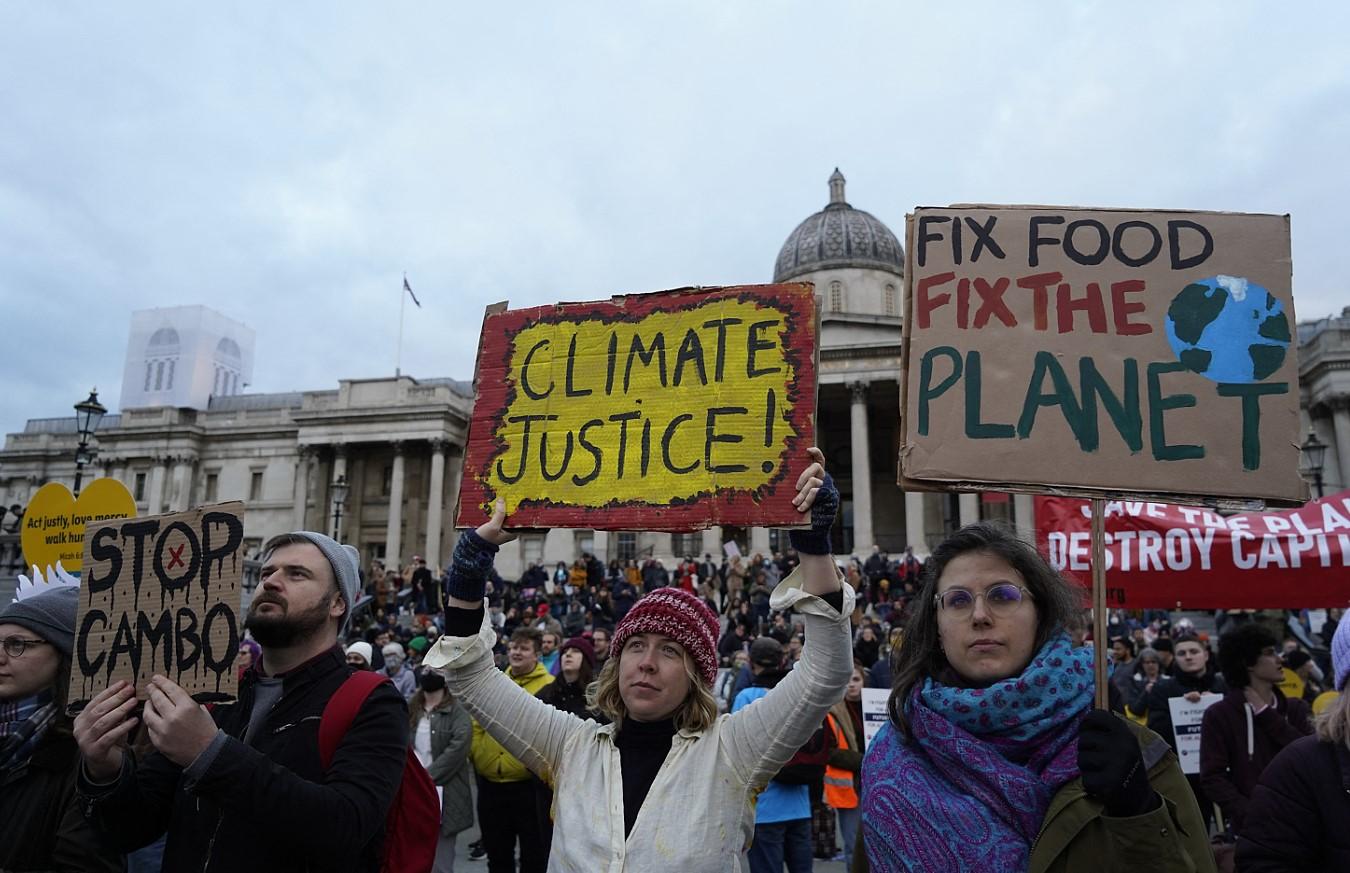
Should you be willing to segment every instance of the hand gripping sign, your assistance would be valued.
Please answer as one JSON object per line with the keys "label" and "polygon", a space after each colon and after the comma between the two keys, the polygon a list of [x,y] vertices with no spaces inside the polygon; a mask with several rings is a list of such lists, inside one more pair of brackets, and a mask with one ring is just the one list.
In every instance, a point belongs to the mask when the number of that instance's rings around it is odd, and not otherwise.
{"label": "hand gripping sign", "polygon": [[681,290],[521,310],[490,309],[484,319],[476,377],[477,397],[466,454],[458,524],[469,527],[480,522],[498,496],[504,497],[512,526],[622,529],[693,530],[719,524],[793,526],[803,522],[791,503],[796,478],[807,463],[804,448],[814,444],[817,312],[811,285],[786,284]]}
{"label": "hand gripping sign", "polygon": [[68,700],[72,713],[116,681],[127,679],[136,685],[138,698],[145,699],[148,680],[158,672],[178,684],[200,702],[230,700],[236,696],[237,677],[234,665],[243,628],[240,614],[243,561],[243,503],[233,502],[161,516],[89,524],[86,530],[79,606]]}

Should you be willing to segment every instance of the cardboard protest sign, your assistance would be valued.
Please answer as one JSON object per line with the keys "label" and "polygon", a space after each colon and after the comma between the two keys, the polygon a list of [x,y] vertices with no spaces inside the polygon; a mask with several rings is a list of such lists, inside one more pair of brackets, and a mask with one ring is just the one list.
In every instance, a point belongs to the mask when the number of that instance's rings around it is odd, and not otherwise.
{"label": "cardboard protest sign", "polygon": [[891,691],[887,689],[862,688],[861,711],[863,721],[865,745],[870,745],[890,717],[888,707]]}
{"label": "cardboard protest sign", "polygon": [[[1349,489],[1294,510],[1224,515],[1205,509],[1142,501],[1108,501],[1105,506],[1106,603],[1113,608],[1213,609],[1230,608],[1268,609],[1343,606],[1350,601],[1350,498]],[[1085,585],[1089,584],[1092,558],[1088,500],[1037,496],[1035,510],[1038,543],[1054,568]]]}
{"label": "cardboard protest sign", "polygon": [[1222,699],[1223,695],[1207,693],[1201,695],[1200,701],[1193,703],[1182,697],[1170,698],[1168,702],[1173,725],[1176,750],[1181,766],[1182,772],[1189,775],[1198,775],[1200,771],[1200,748],[1201,730],[1204,713],[1208,708]]}
{"label": "cardboard protest sign", "polygon": [[908,219],[901,484],[908,488],[952,490],[1013,490],[1097,496],[1256,498],[1287,506],[1307,499],[1307,486],[1298,474],[1298,384],[1288,216],[1031,207],[962,206],[918,209]]}
{"label": "cardboard protest sign", "polygon": [[792,507],[796,478],[809,462],[804,449],[814,443],[817,319],[815,299],[810,285],[789,284],[682,290],[520,310],[490,309],[483,323],[476,377],[477,400],[467,442],[458,524],[474,527],[487,517],[497,496],[505,497],[511,527],[692,530],[719,524],[791,526],[805,521]]}
{"label": "cardboard protest sign", "polygon": [[244,504],[232,502],[161,516],[91,525],[87,533],[69,695],[70,710],[75,712],[112,683],[123,679],[135,681],[138,698],[145,699],[147,681],[157,672],[177,683],[199,702],[230,700],[236,696],[237,678],[234,665],[241,634],[241,585]]}
{"label": "cardboard protest sign", "polygon": [[30,500],[24,514],[21,535],[21,543],[26,566],[38,566],[42,572],[59,561],[68,572],[79,574],[82,565],[84,532],[87,524],[136,516],[136,506],[133,496],[120,481],[109,478],[100,478],[89,483],[77,500],[64,484],[53,482],[42,485]]}

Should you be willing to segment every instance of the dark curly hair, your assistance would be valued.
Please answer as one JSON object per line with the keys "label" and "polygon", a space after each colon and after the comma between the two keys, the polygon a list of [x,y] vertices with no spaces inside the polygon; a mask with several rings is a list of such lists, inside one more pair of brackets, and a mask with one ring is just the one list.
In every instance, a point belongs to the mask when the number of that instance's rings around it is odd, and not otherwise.
{"label": "dark curly hair", "polygon": [[1278,647],[1279,642],[1273,633],[1259,624],[1247,623],[1224,633],[1219,638],[1218,664],[1228,688],[1247,688],[1250,684],[1249,668],[1253,666],[1266,648]]}
{"label": "dark curly hair", "polygon": [[949,561],[967,553],[980,552],[1000,557],[1016,570],[1025,581],[1038,615],[1035,650],[1039,650],[1052,636],[1075,618],[1083,607],[1084,593],[1059,575],[1031,545],[1018,538],[1008,526],[990,522],[979,522],[962,528],[937,546],[925,565],[922,585],[913,602],[901,645],[893,655],[894,682],[888,705],[890,718],[908,741],[911,735],[903,706],[915,687],[925,679],[937,675],[949,666],[939,644],[935,597],[938,583]]}

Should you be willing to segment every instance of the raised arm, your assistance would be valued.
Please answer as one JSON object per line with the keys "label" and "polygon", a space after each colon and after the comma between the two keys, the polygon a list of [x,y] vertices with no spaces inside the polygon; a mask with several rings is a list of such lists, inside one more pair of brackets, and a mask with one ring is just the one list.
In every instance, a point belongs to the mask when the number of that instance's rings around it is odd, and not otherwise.
{"label": "raised arm", "polygon": [[750,784],[765,784],[820,726],[828,709],[842,699],[853,667],[849,617],[854,609],[855,593],[844,581],[831,555],[829,537],[839,503],[839,494],[822,465],[823,455],[818,448],[810,448],[813,462],[799,477],[794,505],[809,516],[811,528],[790,530],[789,537],[800,558],[800,565],[774,589],[770,606],[776,610],[792,609],[806,617],[805,645],[796,668],[762,699],[728,717],[722,735],[725,752],[740,777]]}
{"label": "raised arm", "polygon": [[446,633],[433,644],[422,661],[425,667],[443,670],[449,689],[481,726],[516,758],[545,779],[556,769],[564,746],[572,735],[587,728],[582,720],[542,702],[506,677],[494,664],[492,654],[497,635],[487,616],[483,599],[487,579],[499,546],[516,538],[502,528],[505,517],[504,503],[499,500],[492,518],[473,532],[464,533],[457,544],[447,582]]}

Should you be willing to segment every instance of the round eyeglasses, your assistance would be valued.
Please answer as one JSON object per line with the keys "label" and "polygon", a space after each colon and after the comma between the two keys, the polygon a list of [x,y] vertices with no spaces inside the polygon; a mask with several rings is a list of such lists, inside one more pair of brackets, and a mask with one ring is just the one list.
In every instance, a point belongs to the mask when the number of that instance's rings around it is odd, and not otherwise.
{"label": "round eyeglasses", "polygon": [[969,615],[973,610],[978,599],[983,598],[987,610],[997,616],[1006,616],[1014,612],[1024,599],[1031,599],[1031,592],[1027,588],[1010,583],[999,583],[978,594],[963,588],[952,588],[934,597],[934,601],[938,608],[944,612],[961,617]]}
{"label": "round eyeglasses", "polygon": [[47,645],[51,645],[48,641],[40,639],[29,639],[17,636],[10,636],[3,639],[0,643],[3,647],[4,652],[10,657],[15,658],[21,657],[28,646]]}

